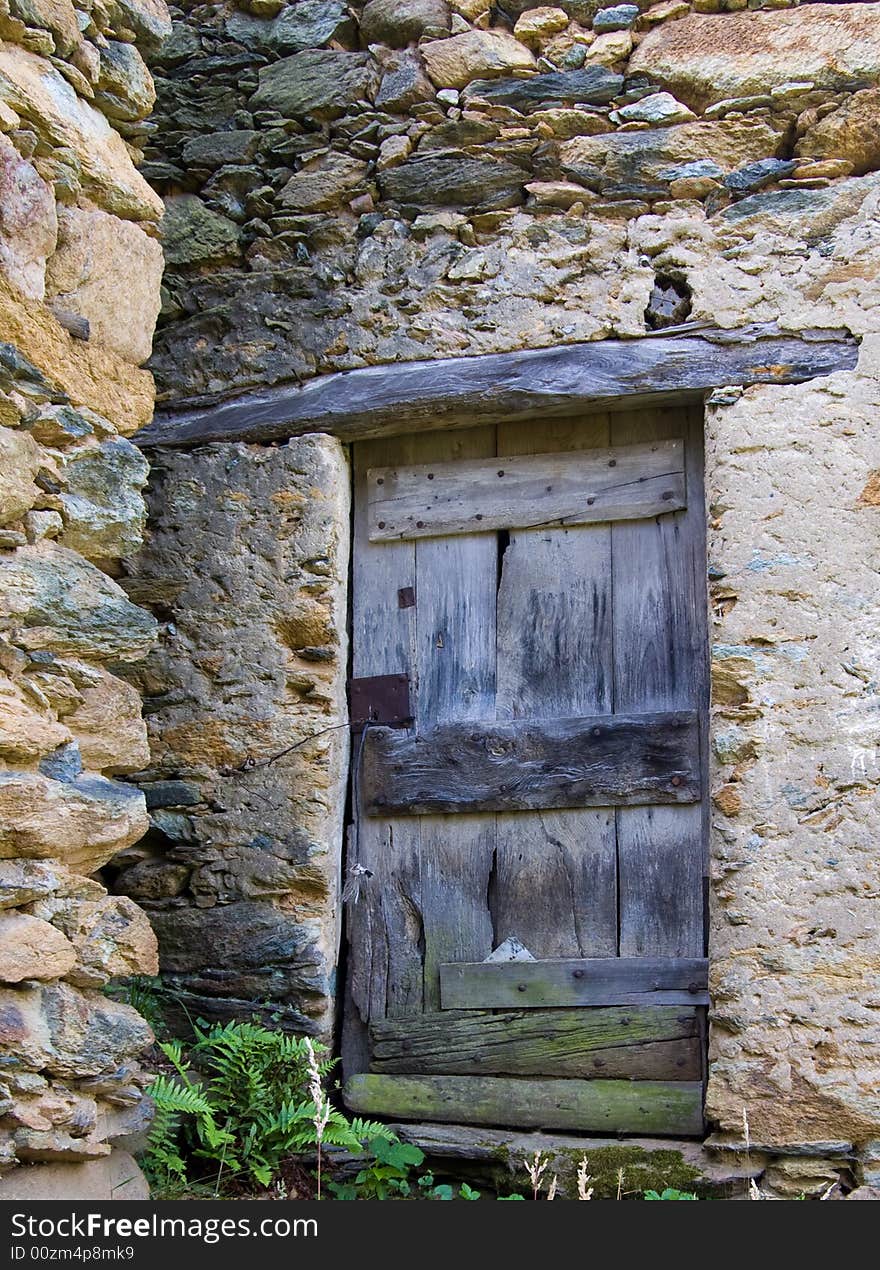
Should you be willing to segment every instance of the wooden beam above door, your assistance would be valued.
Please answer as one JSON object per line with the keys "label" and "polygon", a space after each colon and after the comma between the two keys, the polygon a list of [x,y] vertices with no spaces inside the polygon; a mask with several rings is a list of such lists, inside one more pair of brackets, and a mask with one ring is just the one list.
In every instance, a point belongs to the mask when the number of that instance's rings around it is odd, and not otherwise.
{"label": "wooden beam above door", "polygon": [[345,440],[502,422],[525,417],[558,417],[618,403],[628,406],[691,400],[716,387],[799,383],[856,366],[858,341],[846,330],[782,331],[773,323],[732,330],[706,329],[632,339],[575,343],[540,349],[364,367],[320,376],[300,384],[286,384],[224,400],[200,401],[157,413],[152,423],[135,435],[141,447],[194,445],[212,441],[279,441],[311,431],[324,431]]}

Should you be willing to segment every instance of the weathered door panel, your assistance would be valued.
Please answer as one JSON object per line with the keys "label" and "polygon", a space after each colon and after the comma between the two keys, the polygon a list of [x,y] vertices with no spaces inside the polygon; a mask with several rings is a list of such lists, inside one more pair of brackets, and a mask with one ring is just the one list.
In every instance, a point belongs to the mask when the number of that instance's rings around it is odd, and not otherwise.
{"label": "weathered door panel", "polygon": [[[408,674],[414,725],[385,734],[370,728],[356,745],[349,875],[362,883],[347,907],[349,944],[343,1043],[347,1102],[354,1109],[375,1114],[592,1131],[699,1132],[705,988],[688,969],[703,957],[703,916],[706,657],[701,418],[676,410],[513,425],[363,442],[355,446],[355,530],[353,580],[353,675]],[[598,522],[564,496],[571,523],[541,524],[536,507],[495,498],[496,529],[482,528],[478,479],[506,479],[505,459],[588,451],[583,472],[614,464],[613,448],[681,441],[667,448],[688,476],[665,492],[654,465],[634,494],[623,480],[613,489],[614,510],[631,518],[646,492],[678,509],[658,515]],[[598,741],[590,742],[577,720],[596,720],[595,736],[614,753],[613,733],[646,736],[647,714],[666,718],[672,711],[688,744],[676,752],[667,726],[650,752],[654,785],[638,797],[638,746],[630,736],[608,768],[617,779],[596,784]],[[506,940],[518,940],[539,963],[522,963],[523,980],[558,979],[564,1004],[541,1005],[510,963],[485,961]],[[469,978],[492,988],[456,1009],[450,982]],[[532,476],[577,468],[541,457],[536,469],[516,468],[522,496]],[[494,793],[467,798],[483,767],[496,773]],[[539,791],[561,774],[566,793],[549,798]],[[437,755],[445,765],[447,795],[438,797]],[[418,508],[442,477],[443,499]],[[544,488],[549,508],[559,511],[561,494]],[[469,473],[458,498],[455,462]],[[550,1102],[540,1093],[538,1076],[555,1087]],[[406,536],[388,537],[394,515]],[[573,777],[565,779],[569,734]],[[632,991],[631,971],[648,991]]]}

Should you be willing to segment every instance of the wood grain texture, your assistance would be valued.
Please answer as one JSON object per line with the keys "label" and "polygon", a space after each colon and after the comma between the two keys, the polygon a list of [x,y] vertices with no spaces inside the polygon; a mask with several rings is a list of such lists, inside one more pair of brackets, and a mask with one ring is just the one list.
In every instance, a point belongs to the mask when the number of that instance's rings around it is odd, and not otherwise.
{"label": "wood grain texture", "polygon": [[[495,710],[495,589],[496,551],[494,541],[482,534],[420,540],[416,545],[416,673],[418,681],[417,736],[440,721],[477,719]],[[482,959],[493,950],[493,931],[486,898],[495,847],[495,817],[451,814],[424,817],[421,824],[421,885],[423,924],[425,1009],[439,1008],[439,965],[446,960]],[[451,436],[435,433],[419,439],[415,448],[420,461],[432,463],[440,458],[463,464],[495,453],[495,428],[481,428]],[[365,807],[368,803],[365,752],[364,787]]]}
{"label": "wood grain texture", "polygon": [[696,1080],[701,1076],[701,1041],[695,1009],[647,1006],[634,1009],[534,1010],[494,1013],[449,1011],[375,1023],[371,1028],[372,1070],[386,1074],[448,1074],[551,1075],[555,1077]]}
{"label": "wood grain texture", "polygon": [[[497,678],[496,715],[499,720],[550,718],[611,712],[612,703],[611,610],[611,538],[608,524],[569,528],[512,530],[501,560],[497,613]],[[617,949],[616,829],[613,810],[576,807],[496,815],[496,864],[490,898],[497,943],[515,935],[539,958],[613,955]],[[610,432],[607,415],[529,425],[516,422],[498,427],[498,448],[506,469],[510,455],[526,455],[538,450],[572,452],[607,447]]]}
{"label": "wood grain texture", "polygon": [[628,804],[693,802],[701,797],[698,721],[693,710],[658,714],[598,716],[588,718],[535,721],[449,723],[415,735],[387,728],[371,727],[365,742],[362,774],[364,805],[370,817],[395,812],[418,815],[440,812],[525,810]]}
{"label": "wood grain texture", "polygon": [[[687,426],[688,507],[670,516],[636,522],[618,522],[611,527],[614,568],[614,680],[615,710],[694,708],[703,719],[707,712],[707,663],[708,651],[704,508],[702,490],[702,411],[685,415],[673,412],[616,416],[612,426],[612,439],[625,445],[635,438],[677,436]],[[621,807],[617,815],[621,955],[701,955],[704,950],[703,911],[703,878],[705,866],[703,787],[700,801],[689,807]],[[705,752],[701,736],[696,745]]]}
{"label": "wood grain texture", "polygon": [[537,1079],[483,1076],[419,1076],[365,1074],[352,1077],[344,1087],[343,1098],[348,1110],[360,1115],[391,1116],[401,1119],[552,1129],[569,1129],[590,1132],[696,1136],[703,1131],[701,1083],[693,1082]]}
{"label": "wood grain texture", "polygon": [[235,439],[258,441],[278,440],[316,430],[333,433],[344,440],[499,422],[526,415],[546,419],[595,406],[601,409],[630,396],[638,404],[652,404],[661,395],[692,396],[717,386],[801,382],[856,366],[858,342],[847,331],[804,331],[800,336],[780,333],[774,325],[755,325],[734,331],[704,330],[699,333],[570,344],[552,348],[368,367],[321,376],[299,385],[285,384],[224,401],[195,404],[156,414],[152,423],[135,435],[141,446],[194,444]]}
{"label": "wood grain texture", "polygon": [[[356,866],[368,869],[372,876],[364,879],[356,901],[347,905],[347,930],[350,947],[356,951],[348,963],[347,990],[350,999],[343,1026],[343,1062],[347,1073],[363,1060],[365,1026],[371,1018],[418,1011],[422,1009],[421,904],[419,889],[420,832],[418,822],[406,817],[374,821],[364,815],[362,809],[349,831],[347,868],[350,876]],[[366,520],[366,472],[369,465],[402,454],[415,458],[414,441],[376,441],[357,447],[353,456],[355,487],[352,575],[353,672],[355,676],[406,673],[415,694],[415,613],[388,601],[401,586],[415,586],[415,546],[410,543],[385,544],[379,548],[369,543]],[[357,773],[361,739],[356,739],[352,752],[352,770]]]}
{"label": "wood grain texture", "polygon": [[[685,506],[684,446],[678,439],[610,448],[501,457],[490,460],[377,468],[368,471],[369,535],[373,542],[509,529],[586,524],[661,515]],[[537,427],[533,432],[539,439],[543,430]]]}
{"label": "wood grain texture", "polygon": [[701,1005],[707,1003],[708,963],[704,958],[647,957],[640,958],[608,958],[551,960],[523,962],[451,964],[440,967],[442,1008],[449,1009],[529,1008],[631,1005]]}

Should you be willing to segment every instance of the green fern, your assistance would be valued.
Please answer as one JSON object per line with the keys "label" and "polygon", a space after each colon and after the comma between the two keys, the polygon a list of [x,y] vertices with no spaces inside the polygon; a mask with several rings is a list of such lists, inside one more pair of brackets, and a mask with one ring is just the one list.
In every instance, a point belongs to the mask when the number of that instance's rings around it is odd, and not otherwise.
{"label": "green fern", "polygon": [[[248,1175],[263,1187],[270,1185],[285,1157],[315,1150],[315,1101],[303,1096],[308,1092],[308,1053],[306,1040],[244,1021],[196,1028],[196,1040],[188,1057],[180,1041],[163,1042],[160,1047],[174,1073],[157,1077],[150,1089],[158,1110],[147,1165],[154,1179],[186,1181],[186,1158],[211,1161],[217,1187],[223,1176]],[[341,1147],[358,1154],[370,1140],[397,1141],[386,1126],[362,1119],[351,1120],[334,1107],[324,1130],[323,1145]],[[335,1064],[322,1045],[314,1043],[321,1078],[326,1079]]]}

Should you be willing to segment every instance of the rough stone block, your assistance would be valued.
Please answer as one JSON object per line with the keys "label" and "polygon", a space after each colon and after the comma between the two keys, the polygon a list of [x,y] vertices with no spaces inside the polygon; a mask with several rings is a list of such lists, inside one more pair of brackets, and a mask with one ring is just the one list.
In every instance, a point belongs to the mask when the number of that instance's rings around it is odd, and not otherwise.
{"label": "rough stone block", "polygon": [[17,983],[23,980],[49,980],[65,977],[72,969],[76,961],[76,950],[63,933],[39,918],[22,913],[0,913],[0,982]]}
{"label": "rough stone block", "polygon": [[472,80],[507,75],[518,70],[529,70],[535,68],[535,59],[531,52],[512,36],[504,32],[472,30],[450,38],[423,43],[420,47],[429,77],[438,88],[462,88]]}
{"label": "rough stone block", "polygon": [[65,983],[0,989],[0,1041],[5,1051],[22,1068],[64,1080],[92,1076],[114,1070],[143,1051],[153,1040],[149,1026],[131,1007],[93,992],[83,992]]}
{"label": "rough stone block", "polygon": [[134,224],[96,209],[64,208],[60,210],[58,246],[48,263],[46,275],[46,297],[61,307],[88,320],[91,340],[113,351],[127,361],[139,365],[149,357],[155,324],[159,309],[163,260],[161,244]]}
{"label": "rough stone block", "polygon": [[30,121],[49,144],[69,147],[77,157],[81,167],[84,186],[105,210],[137,220],[157,220],[162,210],[161,201],[135,169],[122,139],[100,112],[79,96],[63,76],[45,59],[16,46],[4,45],[0,50],[0,99]]}
{"label": "rough stone block", "polygon": [[699,111],[712,102],[762,93],[791,81],[807,81],[832,92],[865,80],[872,82],[880,78],[880,4],[811,4],[808,10],[752,11],[732,14],[694,15],[658,27],[645,37],[629,63],[629,73],[645,75]]}
{"label": "rough stone block", "polygon": [[68,395],[73,405],[92,409],[106,420],[112,420],[118,432],[128,435],[146,424],[152,416],[154,397],[153,379],[149,373],[138,369],[104,348],[71,337],[44,305],[28,299],[4,278],[0,276],[0,324],[5,340],[33,363],[37,364],[44,376],[46,397],[58,401],[58,391]]}
{"label": "rough stone block", "polygon": [[88,874],[101,867],[117,852],[137,841],[148,829],[148,821],[143,796],[130,786],[93,776],[82,776],[73,781],[52,780],[37,772],[0,772],[0,858],[59,859],[71,870]]}
{"label": "rough stone block", "polygon": [[15,286],[32,299],[43,300],[46,262],[55,249],[57,230],[55,198],[52,188],[44,181],[32,164],[23,158],[5,136],[0,135],[0,269]]}
{"label": "rough stone block", "polygon": [[82,1163],[59,1163],[23,1166],[0,1178],[0,1201],[24,1203],[45,1200],[63,1200],[104,1202],[110,1200],[149,1200],[149,1186],[134,1158],[127,1151],[112,1151],[107,1157]]}
{"label": "rough stone block", "polygon": [[143,537],[146,515],[142,492],[147,480],[148,464],[140,450],[125,439],[115,438],[68,453],[62,466],[66,490],[61,496],[64,527],[61,543],[94,563],[105,566],[136,551]]}
{"label": "rough stone block", "polygon": [[258,89],[249,103],[252,110],[276,110],[285,118],[331,120],[342,115],[359,100],[372,97],[378,81],[377,68],[368,54],[318,50],[308,50],[260,68]]}
{"label": "rough stone block", "polygon": [[33,506],[42,493],[34,482],[44,460],[39,447],[28,432],[16,431],[0,426],[0,526],[18,519]]}
{"label": "rough stone block", "polygon": [[157,624],[152,616],[129,601],[119,585],[72,550],[53,543],[46,542],[22,548],[12,555],[0,555],[0,624],[21,627],[19,641],[28,647],[99,660],[118,659],[125,661],[139,659],[149,650],[156,636]]}

